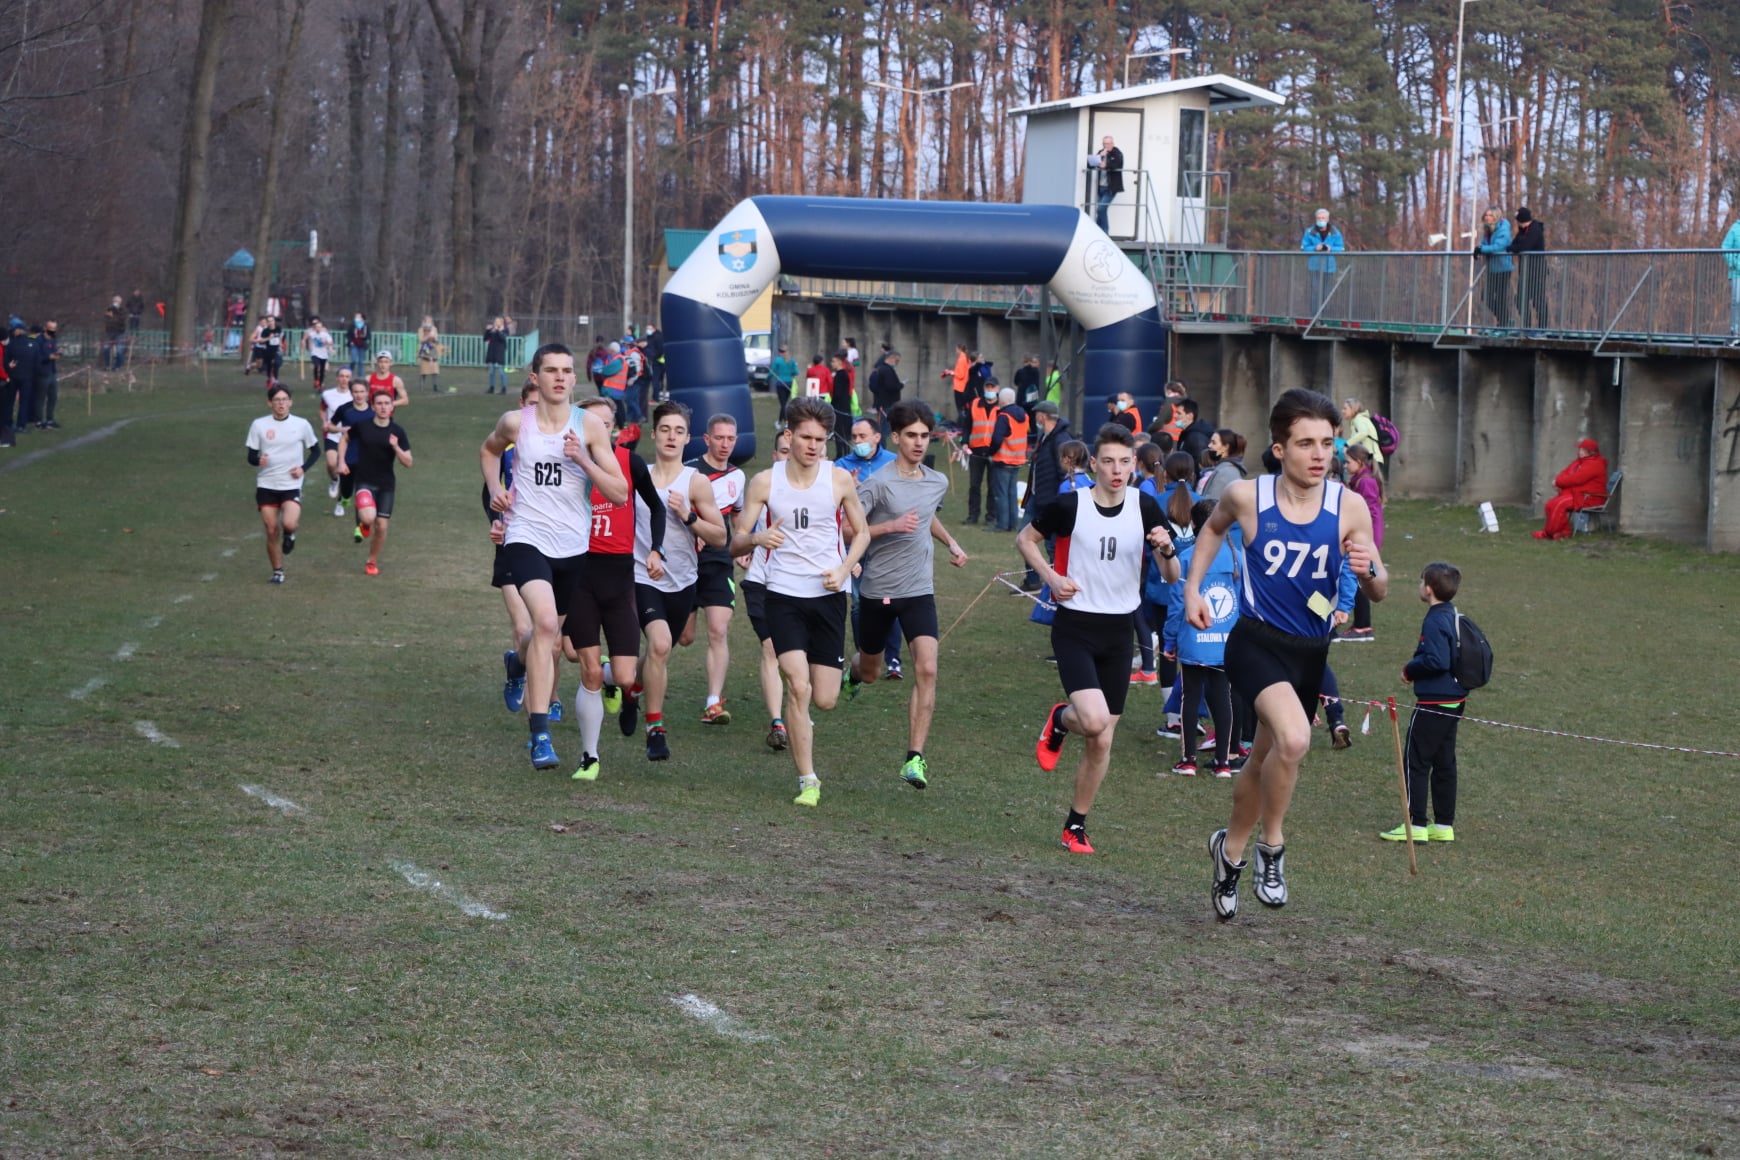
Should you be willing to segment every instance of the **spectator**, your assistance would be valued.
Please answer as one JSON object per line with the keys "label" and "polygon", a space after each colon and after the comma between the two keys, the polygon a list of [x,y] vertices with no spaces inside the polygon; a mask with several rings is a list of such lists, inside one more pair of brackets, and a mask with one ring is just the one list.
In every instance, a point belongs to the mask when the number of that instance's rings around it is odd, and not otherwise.
{"label": "spectator", "polygon": [[16,432],[13,424],[17,400],[17,392],[6,369],[5,349],[10,345],[9,341],[0,345],[0,448],[8,448],[16,446]]}
{"label": "spectator", "polygon": [[[1057,404],[1042,400],[1033,408],[1033,444],[1023,516],[1023,525],[1030,522],[1039,509],[1049,503],[1060,493],[1063,474],[1060,452],[1062,446],[1071,441],[1069,423],[1060,416]],[[1037,592],[1042,584],[1036,572],[1029,566],[1023,580],[1023,591]],[[1053,547],[1048,541],[1048,554]]]}
{"label": "spectator", "polygon": [[372,336],[371,331],[363,314],[359,311],[354,314],[347,334],[350,356],[350,367],[354,378],[360,380],[364,375],[368,365],[368,350]]}
{"label": "spectator", "polygon": [[1220,496],[1231,483],[1246,478],[1247,474],[1244,463],[1244,457],[1247,445],[1244,436],[1230,429],[1219,429],[1211,438],[1206,451],[1214,457],[1215,465],[1203,482],[1201,490],[1202,498],[1218,500]]}
{"label": "spectator", "polygon": [[1013,376],[1013,386],[1016,393],[1016,401],[1019,406],[1030,413],[1032,409],[1040,400],[1040,382],[1041,376],[1038,355],[1029,353],[1024,357],[1023,365],[1016,370]]}
{"label": "spectator", "polygon": [[603,396],[611,401],[615,409],[618,426],[625,426],[629,422],[627,400],[627,365],[619,343],[613,342],[604,347],[600,391]]}
{"label": "spectator", "polygon": [[631,422],[639,422],[649,414],[647,395],[650,389],[650,377],[647,372],[645,354],[637,339],[630,333],[625,335],[621,343],[627,380],[627,397]]}
{"label": "spectator", "polygon": [[[1348,468],[1347,487],[1362,497],[1370,510],[1373,532],[1373,544],[1381,552],[1383,547],[1385,488],[1370,450],[1362,443],[1349,443],[1347,449]],[[1368,642],[1374,640],[1370,600],[1357,585],[1355,591],[1352,626],[1337,639],[1347,642]]]}
{"label": "spectator", "polygon": [[1311,311],[1313,318],[1323,309],[1328,297],[1332,278],[1337,268],[1335,254],[1345,251],[1343,236],[1338,226],[1332,224],[1328,208],[1318,208],[1315,213],[1314,224],[1306,229],[1301,242],[1301,250],[1312,255],[1307,261],[1311,291]]}
{"label": "spectator", "polygon": [[987,527],[997,523],[996,494],[994,485],[986,499],[983,495],[986,478],[990,473],[991,460],[990,447],[996,425],[998,389],[994,381],[981,386],[980,396],[970,403],[968,409],[969,488],[966,524],[973,525],[979,522],[982,500],[984,505]]}
{"label": "spectator", "polygon": [[1520,326],[1525,330],[1547,327],[1546,281],[1544,225],[1534,218],[1530,209],[1524,205],[1515,212],[1517,227],[1509,246],[1510,253],[1518,256],[1517,302]]}
{"label": "spectator", "polygon": [[127,318],[127,331],[136,333],[141,327],[141,322],[146,306],[145,300],[141,289],[136,288],[128,298],[125,307]]}
{"label": "spectator", "polygon": [[957,356],[952,370],[944,373],[944,377],[951,379],[959,422],[965,427],[968,417],[967,412],[973,396],[969,388],[969,379],[973,360],[969,358],[967,347],[965,343],[957,345]]}
{"label": "spectator", "polygon": [[1044,388],[1044,400],[1049,402],[1061,408],[1063,401],[1063,376],[1057,362],[1054,360],[1049,363],[1049,368],[1045,375]]}
{"label": "spectator", "polygon": [[514,323],[511,317],[496,316],[483,332],[485,347],[485,361],[488,377],[488,388],[485,394],[494,394],[499,381],[503,395],[508,392],[508,378],[506,369],[508,340],[514,333]]}
{"label": "spectator", "polygon": [[1140,412],[1136,406],[1132,394],[1127,391],[1121,391],[1108,399],[1108,421],[1124,427],[1132,433],[1142,430],[1142,424]]}
{"label": "spectator", "polygon": [[1533,538],[1541,540],[1553,540],[1569,538],[1571,534],[1571,512],[1604,504],[1608,497],[1608,465],[1595,440],[1586,438],[1577,443],[1577,457],[1555,478],[1556,495],[1545,503],[1546,524],[1543,529],[1532,532]]}
{"label": "spectator", "polygon": [[854,337],[848,336],[843,339],[843,348],[847,364],[855,372],[861,357],[859,350],[856,346]]}
{"label": "spectator", "polygon": [[832,372],[823,355],[818,352],[813,356],[811,364],[804,373],[804,385],[803,398],[830,398],[832,390]]}
{"label": "spectator", "polygon": [[1475,252],[1486,256],[1485,302],[1498,328],[1508,329],[1511,318],[1511,277],[1514,267],[1514,260],[1510,252],[1512,233],[1509,221],[1495,208],[1488,208],[1483,215],[1481,231],[1475,242]]}
{"label": "spectator", "polygon": [[1176,447],[1177,441],[1190,422],[1178,404],[1189,394],[1182,380],[1168,380],[1164,388],[1165,403],[1150,425],[1149,434],[1156,437],[1162,432],[1168,434]]}
{"label": "spectator", "polygon": [[852,423],[858,411],[853,374],[846,352],[843,348],[836,352],[830,360],[830,399],[835,412],[835,436],[841,448],[850,448]]}
{"label": "spectator", "polygon": [[38,425],[43,429],[59,429],[61,425],[55,420],[58,401],[58,353],[57,324],[52,318],[44,323],[37,367],[37,388],[40,405],[41,421]]}
{"label": "spectator", "polygon": [[1090,160],[1090,167],[1099,170],[1095,220],[1101,230],[1109,232],[1108,217],[1109,207],[1117,195],[1124,191],[1123,173],[1124,167],[1124,157],[1121,150],[1117,148],[1111,135],[1105,135],[1102,140],[1101,150]]}
{"label": "spectator", "polygon": [[666,394],[664,386],[665,364],[665,348],[663,336],[656,324],[648,323],[643,329],[642,347],[650,380],[648,394],[659,401],[665,401]]}
{"label": "spectator", "polygon": [[871,372],[868,383],[872,407],[879,413],[879,417],[884,420],[887,412],[900,400],[903,388],[898,372],[901,356],[899,351],[890,349],[884,353],[881,359]]}
{"label": "spectator", "polygon": [[439,393],[440,356],[442,347],[439,331],[430,315],[425,315],[417,331],[418,344],[417,358],[421,383],[430,387],[432,393]]}
{"label": "spectator", "polygon": [[1369,411],[1360,399],[1349,397],[1343,401],[1341,413],[1345,424],[1344,435],[1348,447],[1363,446],[1370,454],[1374,463],[1380,466],[1385,462],[1379,444],[1377,430]]}
{"label": "spectator", "polygon": [[1017,529],[1017,482],[1022,467],[1026,465],[1030,441],[1031,420],[1026,411],[1017,405],[1014,388],[1004,387],[998,393],[998,407],[990,443],[991,485],[994,501],[990,506],[996,512],[996,531],[1013,532]]}
{"label": "spectator", "polygon": [[1178,450],[1190,456],[1193,464],[1199,461],[1203,452],[1207,449],[1215,433],[1214,427],[1199,416],[1199,403],[1189,398],[1182,398],[1175,405],[1175,409],[1183,412],[1187,422],[1177,440]]}
{"label": "spectator", "polygon": [[16,399],[16,422],[12,420],[10,407],[5,421],[16,431],[29,429],[35,425],[36,385],[38,358],[38,336],[28,332],[22,321],[15,319],[10,337],[6,345],[5,368],[11,383],[11,397]]}
{"label": "spectator", "polygon": [[126,339],[127,327],[127,314],[121,296],[114,295],[110,304],[104,311],[104,328],[103,365],[105,370],[120,370],[126,361],[128,346]]}
{"label": "spectator", "polygon": [[1738,217],[1725,236],[1722,245],[1730,286],[1730,347],[1740,347],[1740,219]]}
{"label": "spectator", "polygon": [[836,460],[837,464],[853,476],[854,482],[861,483],[869,476],[895,460],[897,456],[882,446],[879,425],[869,416],[861,416],[853,422],[851,429],[852,442],[850,452]]}
{"label": "spectator", "polygon": [[793,385],[797,379],[798,368],[796,364],[789,356],[789,347],[780,345],[776,355],[770,362],[769,372],[770,384],[775,393],[778,405],[778,423],[783,427],[786,404],[790,401]]}

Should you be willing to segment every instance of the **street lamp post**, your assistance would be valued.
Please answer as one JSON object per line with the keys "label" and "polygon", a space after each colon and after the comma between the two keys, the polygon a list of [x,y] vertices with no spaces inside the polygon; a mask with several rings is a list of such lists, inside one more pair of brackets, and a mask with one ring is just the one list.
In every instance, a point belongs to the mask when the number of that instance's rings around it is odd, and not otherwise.
{"label": "street lamp post", "polygon": [[915,177],[915,200],[922,200],[922,175],[921,170],[924,140],[925,120],[922,108],[922,98],[947,93],[957,90],[977,86],[975,81],[961,81],[950,85],[916,89],[880,81],[872,80],[865,82],[872,86],[917,97],[921,103],[916,112],[917,134],[914,165]]}
{"label": "street lamp post", "polygon": [[1461,138],[1463,114],[1463,61],[1466,5],[1480,0],[1459,0],[1454,70],[1455,79],[1452,91],[1453,108],[1451,113],[1452,131],[1451,151],[1446,166],[1448,176],[1445,224],[1445,254],[1441,308],[1441,317],[1448,323],[1451,255],[1455,247],[1455,204],[1457,187],[1461,174]]}
{"label": "street lamp post", "polygon": [[627,94],[625,145],[625,207],[623,297],[623,335],[630,333],[632,326],[632,295],[634,284],[634,242],[633,238],[634,220],[634,132],[633,113],[635,100],[640,96],[654,96],[667,95],[675,92],[674,86],[667,86],[645,93],[636,93],[627,83],[619,83],[618,91]]}

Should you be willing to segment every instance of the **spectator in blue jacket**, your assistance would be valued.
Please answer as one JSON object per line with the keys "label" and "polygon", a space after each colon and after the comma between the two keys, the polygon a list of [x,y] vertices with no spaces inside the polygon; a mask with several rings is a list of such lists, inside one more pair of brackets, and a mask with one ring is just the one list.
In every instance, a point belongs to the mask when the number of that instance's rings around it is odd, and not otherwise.
{"label": "spectator in blue jacket", "polygon": [[1514,259],[1509,251],[1513,233],[1509,221],[1498,208],[1488,208],[1483,215],[1481,229],[1475,243],[1475,253],[1485,256],[1487,261],[1484,296],[1486,304],[1498,328],[1505,329],[1511,325],[1511,278],[1514,267]]}
{"label": "spectator in blue jacket", "polygon": [[[1458,724],[1464,713],[1468,691],[1457,680],[1453,671],[1458,642],[1458,614],[1452,602],[1459,589],[1460,571],[1451,564],[1436,562],[1427,565],[1421,575],[1420,598],[1428,607],[1415,654],[1403,669],[1402,678],[1415,689],[1416,705],[1408,726],[1405,763],[1409,817],[1413,841],[1453,841],[1457,786],[1456,739]],[[1387,841],[1408,840],[1408,830],[1400,825],[1379,835]],[[1428,792],[1432,822],[1428,826]]]}
{"label": "spectator in blue jacket", "polygon": [[1312,255],[1306,263],[1311,277],[1311,310],[1313,317],[1321,310],[1327,299],[1331,278],[1337,268],[1335,254],[1345,251],[1344,241],[1340,228],[1332,223],[1328,209],[1320,208],[1316,210],[1313,225],[1307,228],[1301,242],[1301,250]]}
{"label": "spectator in blue jacket", "polygon": [[[1184,621],[1182,583],[1171,585],[1163,641],[1165,656],[1178,662],[1182,683],[1182,704],[1197,707],[1205,700],[1214,726],[1214,776],[1227,779],[1234,775],[1228,760],[1228,747],[1235,734],[1230,685],[1225,669],[1225,643],[1238,617],[1238,560],[1230,545],[1223,542],[1199,586],[1213,619],[1208,629],[1198,629]],[[1170,770],[1174,775],[1195,776],[1199,712],[1188,712],[1182,726],[1182,757]],[[1192,528],[1198,533],[1215,507],[1216,500],[1201,500],[1191,508]],[[1180,568],[1187,568],[1195,547],[1195,541],[1178,545]]]}
{"label": "spectator in blue jacket", "polygon": [[1740,347],[1740,219],[1737,219],[1727,232],[1722,244],[1731,293],[1730,316],[1730,347]]}

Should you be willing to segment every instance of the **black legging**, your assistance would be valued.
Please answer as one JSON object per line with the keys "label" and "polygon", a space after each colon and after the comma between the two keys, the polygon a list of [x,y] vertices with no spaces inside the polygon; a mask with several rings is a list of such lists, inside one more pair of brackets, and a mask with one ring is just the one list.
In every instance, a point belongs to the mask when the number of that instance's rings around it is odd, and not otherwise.
{"label": "black legging", "polygon": [[1224,669],[1187,664],[1182,664],[1182,739],[1184,760],[1193,762],[1198,740],[1198,716],[1195,707],[1201,704],[1205,694],[1215,733],[1215,761],[1217,765],[1226,765],[1233,727],[1230,683]]}
{"label": "black legging", "polygon": [[1493,271],[1489,270],[1486,275],[1485,294],[1485,302],[1499,328],[1508,328],[1511,323],[1511,271]]}
{"label": "black legging", "polygon": [[1156,638],[1163,638],[1167,619],[1167,607],[1144,598],[1138,606],[1135,615],[1138,647],[1142,671],[1158,671],[1158,686],[1169,691],[1176,682],[1177,672],[1176,661],[1168,658],[1157,649]]}

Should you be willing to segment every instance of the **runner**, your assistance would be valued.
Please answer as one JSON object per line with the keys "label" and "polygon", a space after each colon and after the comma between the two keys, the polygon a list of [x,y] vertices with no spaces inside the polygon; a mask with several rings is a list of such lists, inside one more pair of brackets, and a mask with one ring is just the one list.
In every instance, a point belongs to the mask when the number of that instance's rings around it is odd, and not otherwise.
{"label": "runner", "polygon": [[246,440],[248,462],[257,469],[255,502],[264,526],[267,553],[271,568],[270,583],[284,583],[284,557],[293,552],[301,507],[301,482],[306,470],[320,458],[320,444],[310,424],[304,419],[290,415],[292,400],[289,388],[273,383],[266,391],[271,413],[253,421]]}
{"label": "runner", "polygon": [[1318,705],[1344,558],[1369,600],[1383,600],[1389,577],[1372,542],[1371,514],[1363,502],[1343,502],[1350,492],[1326,476],[1333,458],[1338,412],[1332,400],[1309,390],[1291,389],[1280,397],[1269,416],[1273,452],[1280,461],[1280,474],[1231,483],[1200,533],[1184,593],[1185,618],[1199,629],[1209,627],[1213,614],[1198,588],[1235,520],[1244,538],[1240,616],[1226,643],[1225,664],[1234,690],[1255,708],[1258,724],[1250,756],[1236,778],[1230,824],[1210,837],[1211,895],[1216,917],[1225,922],[1236,914],[1243,849],[1261,820],[1262,832],[1256,846],[1254,892],[1259,902],[1272,908],[1287,904],[1283,825]]}
{"label": "runner", "polygon": [[[767,551],[755,548],[748,555],[736,557],[738,564],[746,569],[741,587],[747,616],[760,643],[759,682],[770,722],[765,744],[776,752],[789,746],[789,735],[782,716],[783,686],[765,612]],[[772,463],[787,462],[791,452],[791,432],[782,427],[776,434]],[[757,524],[749,529],[752,534],[766,529],[766,510]]]}
{"label": "runner", "polygon": [[[373,421],[346,427],[340,443],[341,472],[354,473],[354,501],[359,521],[358,530],[362,538],[372,539],[364,571],[369,576],[379,575],[378,564],[393,513],[396,490],[396,466],[412,467],[410,443],[405,429],[393,420],[394,403],[386,393],[377,393],[372,400]],[[356,446],[354,469],[346,458],[349,443]]]}
{"label": "runner", "polygon": [[409,404],[409,398],[406,388],[401,378],[392,370],[393,357],[387,350],[381,350],[375,357],[375,369],[368,375],[367,382],[370,403],[377,394],[390,394],[394,402],[395,408]]}
{"label": "runner", "polygon": [[[482,493],[482,503],[490,524],[490,537],[494,547],[491,585],[501,592],[510,623],[512,646],[502,655],[506,675],[503,692],[504,705],[510,713],[518,713],[525,703],[526,671],[518,653],[521,643],[531,634],[531,615],[511,576],[505,552],[505,522],[492,506],[490,488],[485,483]],[[502,454],[499,483],[504,492],[512,489],[516,448],[511,444]],[[522,384],[519,401],[522,408],[529,405],[536,394],[536,384],[534,380]]]}
{"label": "runner", "polygon": [[[1050,586],[1057,605],[1050,640],[1067,701],[1053,706],[1040,733],[1035,755],[1042,770],[1055,770],[1067,734],[1081,734],[1086,746],[1076,772],[1073,801],[1059,843],[1072,853],[1093,854],[1084,821],[1106,772],[1115,731],[1128,694],[1134,643],[1134,614],[1140,599],[1145,545],[1165,581],[1177,581],[1180,571],[1165,515],[1157,499],[1130,486],[1135,474],[1134,438],[1125,427],[1109,423],[1101,427],[1094,443],[1094,487],[1062,494],[1019,532],[1016,544],[1029,565]],[[1045,560],[1045,541],[1055,535],[1056,566]]]}
{"label": "runner", "polygon": [[[729,663],[729,629],[736,602],[733,560],[724,544],[702,546],[698,556],[697,609],[683,635],[688,640],[694,639],[700,617],[705,616],[707,637],[706,673],[707,695],[701,719],[703,724],[729,725],[731,716],[724,704],[723,690]],[[704,436],[705,452],[687,463],[712,485],[716,506],[728,529],[740,508],[746,480],[744,473],[730,461],[737,441],[737,420],[727,413],[710,416]]]}
{"label": "runner", "polygon": [[[824,457],[835,422],[830,400],[794,399],[787,410],[792,432],[792,458],[757,474],[748,486],[739,528],[755,526],[764,509],[768,512],[768,528],[753,534],[738,533],[733,539],[733,555],[764,547],[768,550],[765,612],[786,690],[786,722],[800,790],[793,804],[813,807],[819,803],[820,782],[814,770],[811,707],[830,711],[838,701],[844,658],[849,575],[869,545],[870,537],[852,477]],[[842,511],[852,539],[849,548],[841,548]]]}
{"label": "runner", "polygon": [[[671,647],[693,610],[698,576],[697,536],[712,546],[725,544],[728,532],[713,500],[713,489],[697,471],[684,465],[680,457],[689,437],[689,411],[682,403],[661,403],[652,414],[655,461],[650,469],[651,479],[670,515],[681,521],[687,530],[671,529],[664,538],[662,559],[652,559],[652,504],[644,500],[635,508],[635,596],[646,647],[639,666],[639,681],[631,683],[618,716],[622,735],[633,736],[643,700],[647,730],[646,754],[649,761],[664,761],[670,754],[663,715]],[[653,563],[662,563],[663,576],[653,576]]]}
{"label": "runner", "polygon": [[897,624],[904,632],[911,650],[915,681],[909,707],[908,751],[900,776],[918,790],[927,787],[927,766],[923,753],[935,707],[938,660],[938,627],[933,578],[933,539],[948,546],[951,564],[962,568],[969,558],[936,517],[950,486],[947,477],[922,463],[930,445],[934,414],[928,406],[905,400],[894,405],[886,415],[896,443],[898,459],[865,477],[856,487],[872,541],[864,556],[859,585],[858,651],[853,657],[851,680],[868,684],[879,677],[884,653]]}
{"label": "runner", "polygon": [[[348,383],[350,400],[329,414],[326,426],[327,437],[333,444],[332,460],[339,479],[339,503],[334,510],[334,517],[342,517],[344,505],[352,502],[356,477],[342,468],[346,464],[354,470],[359,448],[354,444],[346,444],[341,437],[348,428],[374,421],[373,408],[369,405],[366,382],[351,377]],[[363,537],[360,520],[353,525],[353,541],[360,543]]]}
{"label": "runner", "polygon": [[[503,414],[481,447],[480,462],[493,509],[505,515],[504,543],[508,570],[531,616],[531,630],[517,650],[527,669],[531,763],[536,770],[559,765],[548,730],[554,702],[558,639],[582,559],[589,543],[591,495],[594,486],[614,503],[626,500],[629,490],[612,453],[607,429],[599,419],[571,405],[575,374],[573,354],[565,345],[551,343],[537,349],[530,364],[538,387],[536,404]],[[510,445],[516,448],[515,480],[511,491],[501,486],[501,457]]]}
{"label": "runner", "polygon": [[[563,639],[564,652],[580,665],[580,683],[574,703],[582,741],[582,759],[572,779],[589,781],[598,778],[601,724],[607,711],[620,712],[620,694],[613,682],[635,683],[640,632],[635,588],[636,526],[634,497],[638,495],[649,514],[649,533],[644,566],[650,580],[664,578],[663,550],[666,528],[666,506],[643,459],[623,446],[612,446],[613,456],[633,492],[625,503],[613,503],[595,488],[592,493],[589,544],[571,602]],[[608,398],[594,397],[581,404],[608,425],[614,420],[615,407]],[[601,659],[601,632],[608,649],[614,707],[605,700],[605,669]]]}
{"label": "runner", "polygon": [[329,478],[328,497],[335,501],[334,517],[342,517],[344,510],[340,496],[341,486],[337,469],[339,440],[342,428],[336,425],[335,417],[350,404],[352,395],[352,376],[347,368],[341,368],[337,375],[335,386],[321,389],[319,395],[321,420],[324,439],[325,463]]}
{"label": "runner", "polygon": [[283,358],[283,340],[284,332],[279,319],[274,315],[268,315],[263,322],[260,333],[264,343],[265,362],[264,367],[269,382],[276,382],[280,374]]}
{"label": "runner", "polygon": [[325,386],[327,366],[334,350],[334,338],[317,315],[311,318],[301,340],[301,347],[308,354],[312,368],[312,379],[316,387]]}

